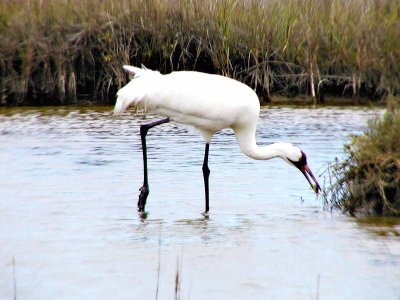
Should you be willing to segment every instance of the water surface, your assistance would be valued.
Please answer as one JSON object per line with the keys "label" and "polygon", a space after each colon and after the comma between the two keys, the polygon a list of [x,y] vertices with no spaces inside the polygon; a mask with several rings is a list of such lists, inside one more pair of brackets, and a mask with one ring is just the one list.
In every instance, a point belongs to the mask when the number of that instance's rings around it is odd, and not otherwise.
{"label": "water surface", "polygon": [[[254,161],[241,154],[231,130],[225,130],[214,136],[210,149],[210,215],[204,217],[204,197],[202,171],[204,144],[201,137],[195,130],[173,123],[166,124],[151,130],[148,136],[149,171],[151,191],[146,209],[148,214],[146,219],[141,218],[136,209],[138,190],[142,183],[142,167],[139,124],[153,117],[128,113],[117,119],[111,116],[112,107],[88,108],[3,109],[0,114],[0,299],[13,299],[15,282],[18,299],[155,299],[158,284],[158,299],[174,299],[176,269],[180,272],[180,296],[186,299],[400,299],[400,240],[395,237],[378,237],[347,217],[325,210],[321,199],[317,199],[300,172],[279,159],[268,161]],[[321,174],[329,162],[343,155],[342,149],[350,134],[360,133],[369,118],[382,112],[378,109],[355,107],[270,107],[262,110],[257,136],[260,145],[283,141],[295,143],[307,153],[310,166],[315,173]]]}

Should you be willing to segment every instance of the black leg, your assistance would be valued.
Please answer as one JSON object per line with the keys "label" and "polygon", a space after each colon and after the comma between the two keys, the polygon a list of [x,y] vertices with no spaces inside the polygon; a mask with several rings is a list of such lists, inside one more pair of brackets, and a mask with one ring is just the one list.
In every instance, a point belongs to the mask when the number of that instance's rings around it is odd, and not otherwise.
{"label": "black leg", "polygon": [[142,212],[144,211],[146,203],[146,200],[149,194],[148,174],[147,165],[147,156],[146,137],[148,130],[158,125],[169,122],[169,118],[164,118],[166,119],[163,119],[147,123],[140,126],[140,130],[142,146],[143,156],[143,163],[144,179],[143,186],[139,189],[140,191],[139,199],[138,204],[138,210]]}
{"label": "black leg", "polygon": [[203,172],[204,181],[205,193],[205,212],[207,213],[209,210],[209,177],[210,171],[208,167],[208,163],[209,145],[211,144],[207,143],[206,143],[204,159],[202,168]]}

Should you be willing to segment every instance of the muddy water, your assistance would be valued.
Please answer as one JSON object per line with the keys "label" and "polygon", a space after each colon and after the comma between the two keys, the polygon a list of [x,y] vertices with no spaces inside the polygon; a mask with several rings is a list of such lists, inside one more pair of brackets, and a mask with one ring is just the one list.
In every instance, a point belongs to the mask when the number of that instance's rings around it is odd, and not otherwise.
{"label": "muddy water", "polygon": [[[278,159],[269,161],[254,161],[241,154],[231,130],[226,130],[215,136],[210,148],[210,216],[201,215],[204,209],[203,182],[201,169],[204,147],[201,137],[192,129],[175,124],[165,124],[151,131],[148,138],[150,187],[151,191],[147,204],[148,218],[141,218],[136,209],[138,190],[142,182],[141,152],[138,125],[150,117],[128,114],[116,119],[111,116],[111,107],[89,108],[3,109],[0,114],[0,299],[12,299],[16,293],[17,299],[156,299],[174,299],[176,274],[179,270],[179,292],[181,299],[400,299],[400,239],[393,237],[378,237],[348,218],[325,210],[321,199],[317,199],[300,172]],[[369,117],[379,114],[382,110],[353,107],[297,108],[291,107],[263,108],[257,135],[260,145],[282,140],[295,143],[308,154],[309,164],[315,173],[321,174],[328,162],[341,155],[349,134],[358,133],[364,128]]]}

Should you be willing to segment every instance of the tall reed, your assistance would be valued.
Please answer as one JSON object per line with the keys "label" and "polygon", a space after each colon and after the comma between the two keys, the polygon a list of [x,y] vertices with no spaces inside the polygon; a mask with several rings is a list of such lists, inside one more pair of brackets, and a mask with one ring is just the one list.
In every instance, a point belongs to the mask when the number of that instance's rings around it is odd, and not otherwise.
{"label": "tall reed", "polygon": [[250,0],[246,1],[220,0],[209,1],[203,0],[102,0],[33,0],[21,1],[1,0],[0,5],[0,100],[3,105],[20,104],[49,104],[66,103],[80,99],[94,99],[103,103],[113,102],[116,90],[126,82],[127,78],[121,69],[122,64],[144,65],[164,72],[186,69],[224,74],[245,82],[267,99],[275,92],[282,92],[287,95],[301,93],[317,97],[319,92],[333,85],[337,94],[347,94],[357,97],[365,95],[380,97],[386,93],[400,93],[400,2],[389,0],[284,0]]}

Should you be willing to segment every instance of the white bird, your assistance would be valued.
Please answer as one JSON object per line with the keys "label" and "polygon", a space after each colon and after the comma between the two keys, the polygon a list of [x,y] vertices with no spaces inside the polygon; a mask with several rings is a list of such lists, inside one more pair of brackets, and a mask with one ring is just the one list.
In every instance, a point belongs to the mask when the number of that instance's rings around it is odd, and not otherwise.
{"label": "white bird", "polygon": [[[232,128],[240,148],[245,155],[258,160],[267,160],[278,157],[299,169],[304,175],[314,191],[318,194],[320,187],[316,179],[307,164],[306,155],[301,149],[289,143],[278,142],[264,147],[257,146],[255,136],[260,110],[259,100],[255,92],[245,84],[227,77],[192,71],[178,71],[163,75],[159,72],[150,70],[144,67],[122,66],[125,70],[134,75],[133,79],[125,86],[118,91],[114,112],[115,116],[121,114],[130,106],[141,107],[148,111],[164,117],[163,119],[141,125],[140,130],[143,154],[144,174],[144,180],[139,197],[138,205],[139,211],[144,211],[147,197],[149,193],[147,162],[146,135],[149,129],[155,126],[172,121],[193,126],[200,131],[206,143],[203,167],[203,173],[205,189],[205,211],[209,212],[209,173],[208,162],[209,146],[213,135],[220,130],[227,128]],[[314,180],[315,187],[311,181],[308,175]]]}

